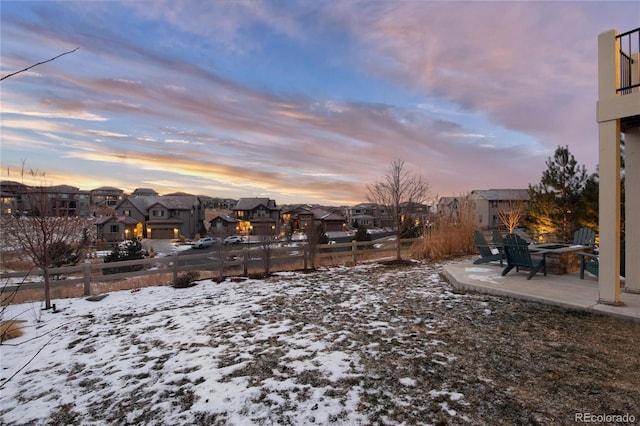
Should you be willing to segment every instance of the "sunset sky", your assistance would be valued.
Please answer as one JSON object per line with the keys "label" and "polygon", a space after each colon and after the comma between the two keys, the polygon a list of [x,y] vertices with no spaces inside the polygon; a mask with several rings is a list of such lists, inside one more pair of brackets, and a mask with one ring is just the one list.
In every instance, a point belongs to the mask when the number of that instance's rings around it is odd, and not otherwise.
{"label": "sunset sky", "polygon": [[598,159],[598,138],[595,111],[597,96],[597,34],[612,29],[623,32],[640,26],[640,1],[608,2],[315,1],[132,1],[0,2],[1,30],[0,74],[4,76],[72,49],[77,51],[1,81],[1,179],[34,184],[20,169],[44,171],[46,184],[69,184],[86,190],[111,185],[130,192],[139,187],[151,187],[161,194],[177,191],[220,197],[270,197],[279,203],[351,204],[366,201],[366,186],[380,178],[394,159],[405,160],[407,169],[420,174],[430,183],[432,196],[458,195],[474,189],[521,188],[539,182],[547,160],[558,145],[568,145],[578,162],[594,173]]}

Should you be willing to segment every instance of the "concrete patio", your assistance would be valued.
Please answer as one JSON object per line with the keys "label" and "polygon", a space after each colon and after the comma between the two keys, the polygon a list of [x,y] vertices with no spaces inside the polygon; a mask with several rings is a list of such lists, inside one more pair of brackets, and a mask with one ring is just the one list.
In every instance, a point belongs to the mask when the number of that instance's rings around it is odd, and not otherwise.
{"label": "concrete patio", "polygon": [[546,277],[540,272],[530,280],[526,279],[527,273],[513,270],[505,277],[500,276],[503,269],[498,263],[476,265],[472,263],[454,263],[445,266],[443,272],[449,282],[457,289],[463,291],[470,291],[529,300],[575,309],[590,311],[635,321],[640,321],[640,294],[627,293],[622,288],[621,293],[622,306],[615,306],[598,303],[599,297],[598,282],[595,276],[585,273],[585,280],[580,280],[578,272],[561,275],[548,274]]}

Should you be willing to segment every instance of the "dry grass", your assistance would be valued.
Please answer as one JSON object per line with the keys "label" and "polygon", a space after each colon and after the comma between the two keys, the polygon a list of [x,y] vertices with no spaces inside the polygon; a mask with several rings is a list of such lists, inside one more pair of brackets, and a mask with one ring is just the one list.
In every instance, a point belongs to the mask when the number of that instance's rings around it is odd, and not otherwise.
{"label": "dry grass", "polygon": [[5,321],[0,321],[0,343],[12,339],[22,336],[24,333],[22,326],[25,321],[10,320]]}
{"label": "dry grass", "polygon": [[417,259],[433,261],[440,261],[462,256],[473,254],[477,251],[473,239],[473,232],[478,226],[473,216],[471,209],[467,207],[460,206],[460,216],[455,218],[442,219],[432,231],[431,234],[424,236],[426,237],[412,246],[413,256]]}
{"label": "dry grass", "polygon": [[21,253],[15,252],[2,252],[2,264],[0,269],[3,271],[24,271],[29,270],[33,267],[33,263],[28,257]]}

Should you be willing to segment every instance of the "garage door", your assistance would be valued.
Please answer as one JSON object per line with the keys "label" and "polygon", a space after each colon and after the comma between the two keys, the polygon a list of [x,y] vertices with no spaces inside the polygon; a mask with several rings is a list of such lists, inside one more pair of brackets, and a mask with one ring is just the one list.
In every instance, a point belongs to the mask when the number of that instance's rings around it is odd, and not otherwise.
{"label": "garage door", "polygon": [[151,237],[153,239],[173,239],[174,237],[174,233],[173,228],[155,228],[155,226],[152,230]]}

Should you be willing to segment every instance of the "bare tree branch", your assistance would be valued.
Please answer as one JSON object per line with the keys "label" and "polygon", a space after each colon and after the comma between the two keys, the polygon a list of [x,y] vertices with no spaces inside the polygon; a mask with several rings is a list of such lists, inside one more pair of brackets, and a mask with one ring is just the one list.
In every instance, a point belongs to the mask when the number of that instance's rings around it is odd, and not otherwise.
{"label": "bare tree branch", "polygon": [[0,382],[0,389],[3,389],[5,385],[9,382],[18,374],[28,366],[37,356],[55,337],[56,336],[52,336],[33,356],[33,357],[26,362],[22,367],[15,372],[11,376]]}
{"label": "bare tree branch", "polygon": [[50,62],[60,57],[74,52],[78,50],[80,48],[76,48],[72,50],[65,52],[47,60],[40,62],[39,62],[21,70],[14,72],[4,76],[4,77],[0,78],[0,81],[4,80],[17,74],[24,72],[37,66],[45,63]]}
{"label": "bare tree branch", "polygon": [[509,233],[513,233],[522,219],[525,217],[526,211],[526,205],[524,201],[520,200],[508,200],[508,202],[504,203],[499,206],[497,211],[499,219],[503,226],[507,229]]}

